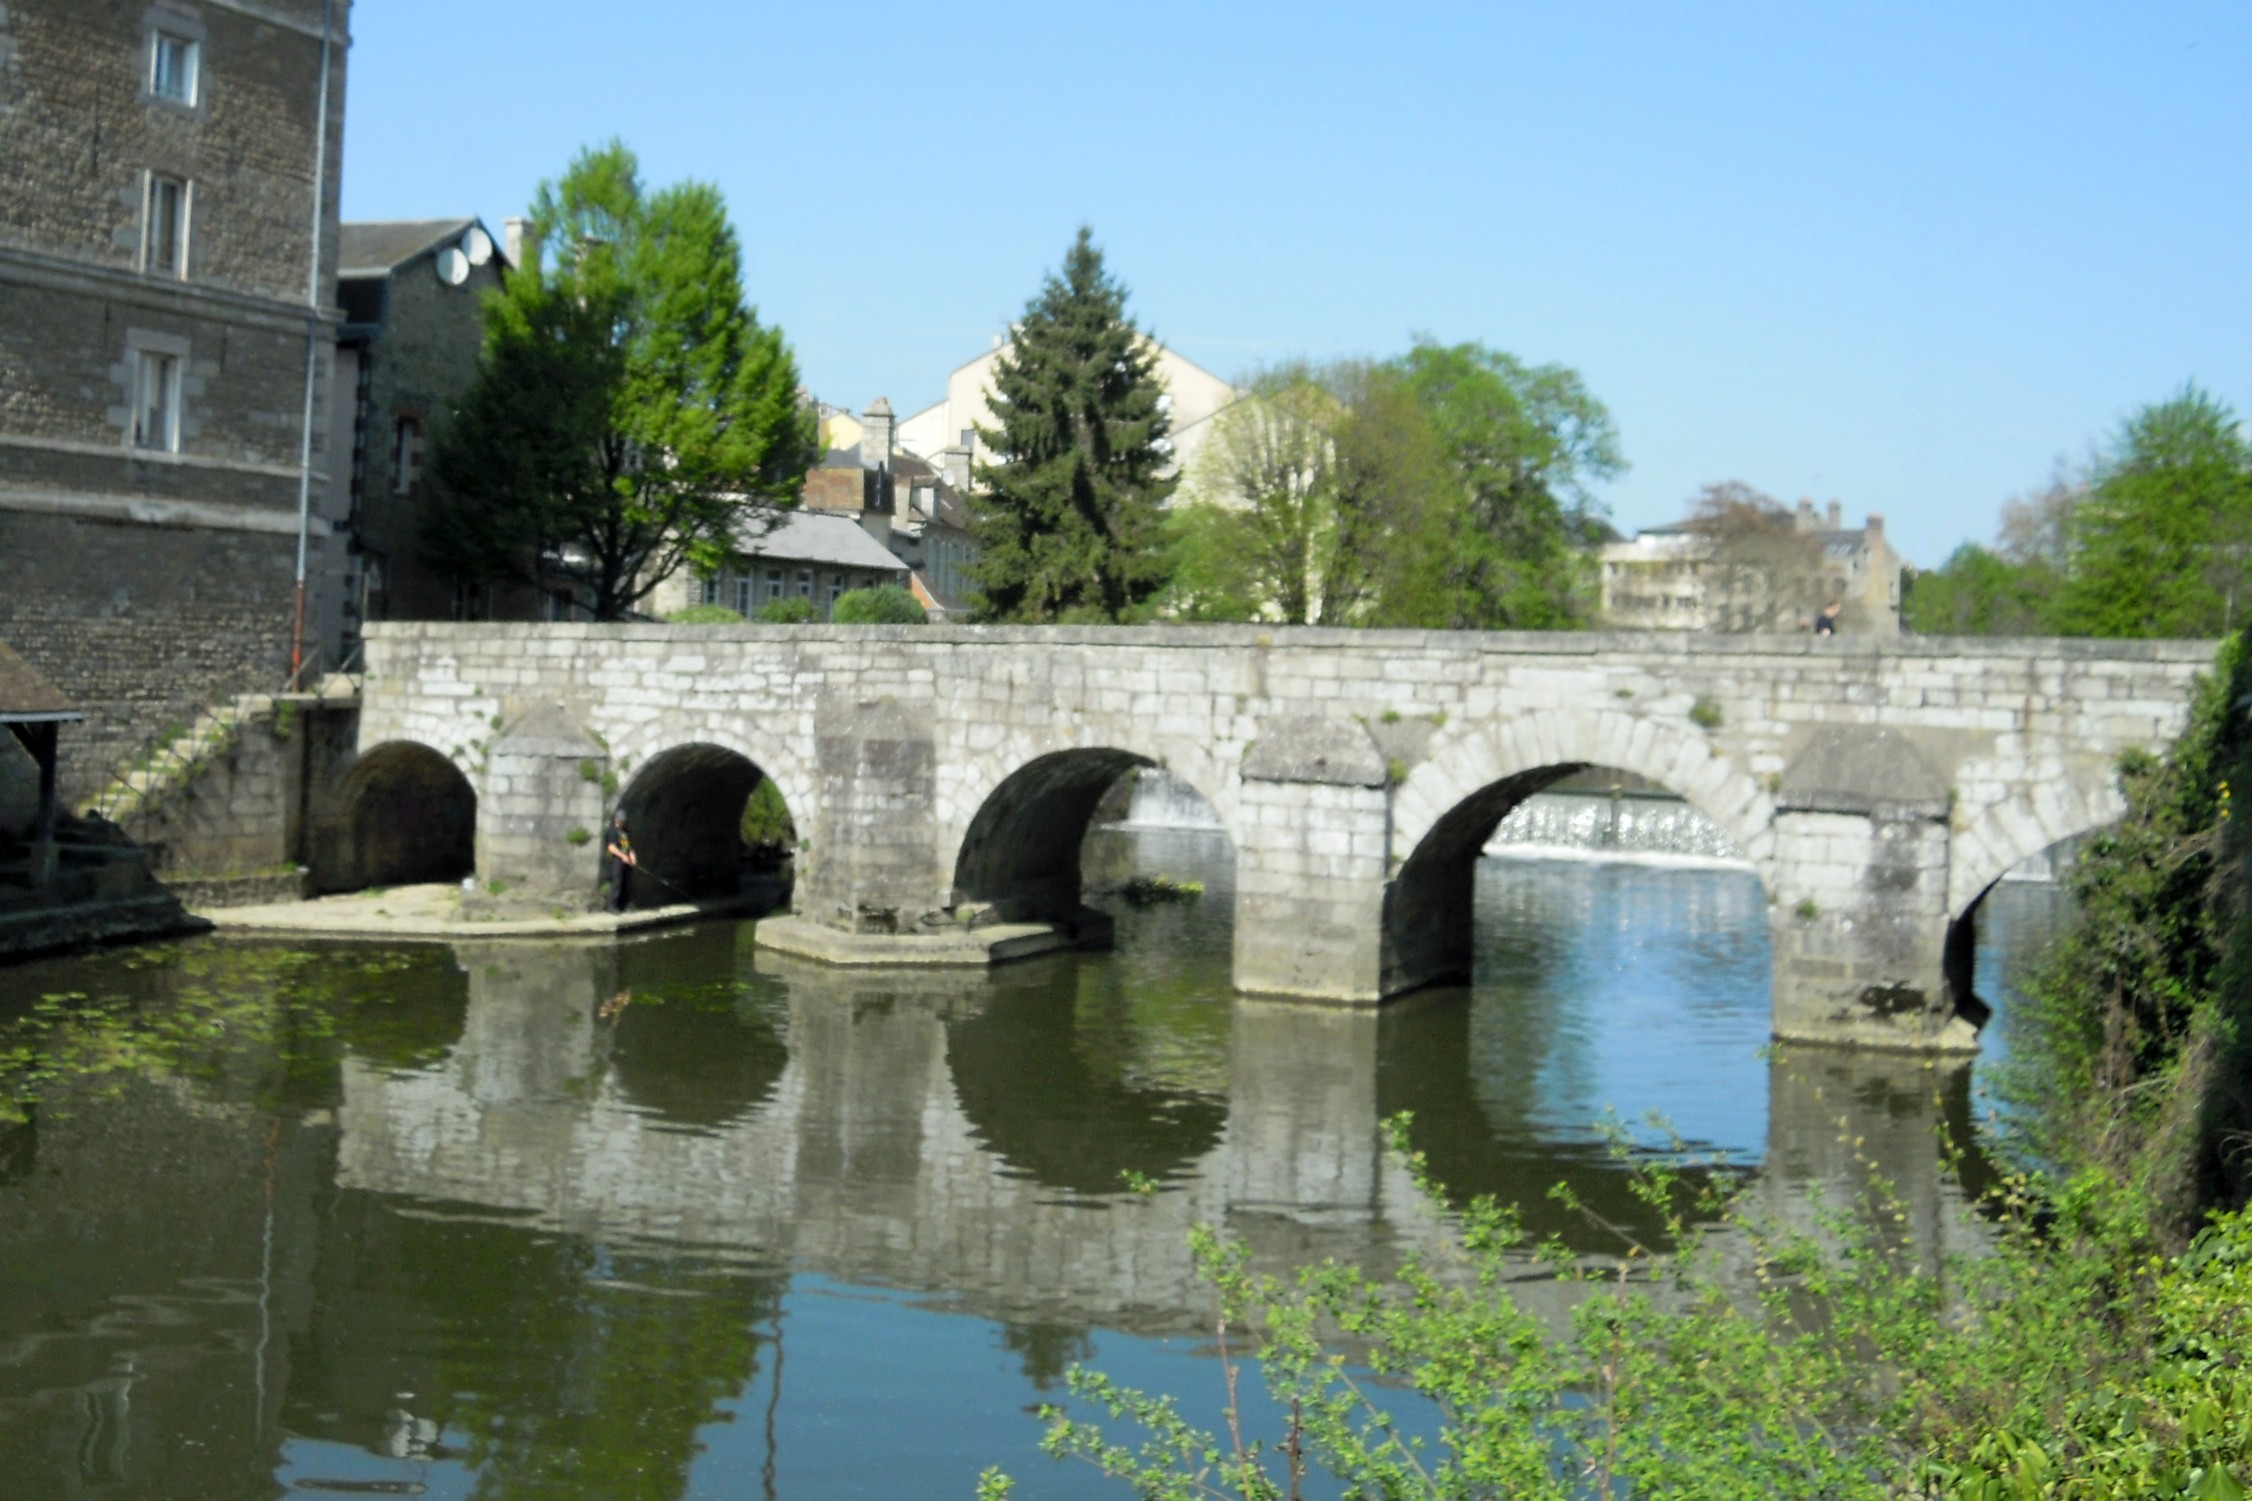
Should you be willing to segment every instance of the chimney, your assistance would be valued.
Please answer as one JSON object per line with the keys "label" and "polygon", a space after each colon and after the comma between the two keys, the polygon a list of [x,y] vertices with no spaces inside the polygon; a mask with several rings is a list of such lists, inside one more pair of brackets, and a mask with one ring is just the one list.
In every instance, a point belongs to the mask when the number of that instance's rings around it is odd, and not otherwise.
{"label": "chimney", "polygon": [[1842,506],[1838,500],[1832,499],[1827,504],[1827,529],[1834,531],[1842,529]]}
{"label": "chimney", "polygon": [[504,247],[511,269],[520,269],[526,266],[528,259],[537,259],[538,241],[527,218],[512,215],[504,220]]}
{"label": "chimney", "polygon": [[1868,544],[1872,550],[1884,541],[1884,520],[1881,514],[1872,512],[1867,515],[1865,525],[1865,536]]}
{"label": "chimney", "polygon": [[1794,521],[1795,530],[1804,533],[1816,529],[1816,515],[1811,499],[1803,497],[1798,501]]}
{"label": "chimney", "polygon": [[886,471],[890,469],[893,455],[894,415],[887,398],[879,396],[863,414],[860,447],[860,461],[864,469]]}
{"label": "chimney", "polygon": [[944,449],[940,456],[940,470],[945,483],[959,494],[966,494],[969,487],[971,464],[971,452],[966,446],[955,445]]}

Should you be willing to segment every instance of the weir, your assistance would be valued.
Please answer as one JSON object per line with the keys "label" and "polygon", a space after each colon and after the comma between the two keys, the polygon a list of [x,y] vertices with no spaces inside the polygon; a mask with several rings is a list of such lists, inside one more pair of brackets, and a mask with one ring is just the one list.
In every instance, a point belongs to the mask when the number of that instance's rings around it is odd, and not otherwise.
{"label": "weir", "polygon": [[[1774,951],[1774,1033],[1787,1038],[1928,1050],[1976,1045],[1963,936],[1983,892],[2025,857],[2118,817],[2117,757],[2172,742],[2215,643],[1268,630],[1238,627],[1096,628],[545,626],[414,623],[370,627],[361,744],[413,743],[453,762],[474,793],[476,877],[567,907],[597,898],[602,819],[643,771],[681,747],[701,747],[688,764],[756,768],[786,802],[800,836],[792,925],[888,963],[959,962],[986,923],[1027,923],[1064,941],[1099,941],[1100,925],[1080,905],[1080,841],[1122,774],[1157,767],[1207,805],[1238,853],[1233,974],[1240,991],[1359,1006],[1469,974],[1475,862],[1522,804],[1594,767],[1681,797],[1760,878]],[[1687,820],[1620,797],[1613,806],[1525,815],[1604,819],[1606,837],[1689,838]],[[744,770],[710,816],[740,816]]]}

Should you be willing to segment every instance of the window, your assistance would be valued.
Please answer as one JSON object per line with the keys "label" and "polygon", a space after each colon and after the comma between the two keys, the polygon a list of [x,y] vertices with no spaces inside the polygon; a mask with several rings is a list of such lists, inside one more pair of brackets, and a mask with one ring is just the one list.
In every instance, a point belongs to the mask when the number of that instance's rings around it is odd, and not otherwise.
{"label": "window", "polygon": [[785,595],[785,578],[783,570],[776,568],[767,570],[766,579],[766,598],[770,601],[780,601]]}
{"label": "window", "polygon": [[798,571],[797,584],[797,592],[800,597],[810,601],[813,597],[814,589],[814,572],[809,569],[802,569]]}
{"label": "window", "polygon": [[144,220],[143,251],[143,269],[150,274],[183,277],[186,271],[189,192],[187,182],[177,178],[151,173],[147,180]]}
{"label": "window", "polygon": [[734,608],[737,613],[747,617],[753,613],[755,608],[754,591],[754,579],[750,574],[744,574],[734,578]]}
{"label": "window", "polygon": [[718,575],[701,580],[698,602],[704,605],[718,605],[721,601],[722,583]]}
{"label": "window", "polygon": [[198,101],[200,49],[199,43],[189,38],[159,30],[152,33],[149,91],[156,98],[193,107]]}
{"label": "window", "polygon": [[173,354],[144,349],[136,352],[134,371],[135,389],[133,440],[134,447],[166,452],[178,452],[180,433],[179,410],[180,358]]}
{"label": "window", "polygon": [[405,496],[415,494],[418,485],[423,443],[422,426],[419,418],[408,416],[398,418],[395,424],[392,460],[392,494]]}

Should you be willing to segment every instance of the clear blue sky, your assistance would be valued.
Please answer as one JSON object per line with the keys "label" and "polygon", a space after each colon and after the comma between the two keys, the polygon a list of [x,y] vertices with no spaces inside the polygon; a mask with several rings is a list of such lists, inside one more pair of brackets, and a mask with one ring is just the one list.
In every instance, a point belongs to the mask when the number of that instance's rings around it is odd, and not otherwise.
{"label": "clear blue sky", "polygon": [[617,135],[638,151],[650,182],[698,176],[723,189],[745,242],[751,299],[785,331],[815,392],[856,409],[883,393],[904,413],[938,398],[947,370],[979,353],[1033,293],[1082,220],[1092,224],[1144,327],[1224,376],[1284,357],[1393,353],[1419,331],[1575,366],[1615,415],[1632,471],[1602,492],[1622,527],[1676,518],[1701,484],[1726,478],[1882,513],[1911,561],[1934,566],[1960,541],[1991,536],[2001,503],[2088,452],[2125,414],[2195,378],[2242,412],[2252,403],[2252,4],[2208,3],[1241,5],[776,5],[737,0],[358,0],[350,82],[344,212],[353,219],[479,214],[496,228],[584,144]]}

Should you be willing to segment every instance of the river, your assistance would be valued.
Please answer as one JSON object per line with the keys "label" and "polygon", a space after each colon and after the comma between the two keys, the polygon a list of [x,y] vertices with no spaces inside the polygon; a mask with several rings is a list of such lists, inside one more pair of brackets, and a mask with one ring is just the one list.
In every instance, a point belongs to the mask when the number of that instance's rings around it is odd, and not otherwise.
{"label": "river", "polygon": [[[984,1465],[1008,1467],[1028,1497],[1119,1495],[1094,1472],[1041,1458],[1034,1407],[1061,1398],[1063,1370],[1084,1359],[1212,1413],[1219,1375],[1186,1232],[1218,1224],[1277,1270],[1333,1253],[1378,1268],[1448,1235],[1448,1202],[1430,1203],[1380,1147],[1378,1121],[1405,1110],[1449,1202],[1492,1191],[1592,1255],[1611,1243],[1545,1194],[1559,1180],[1605,1217],[1640,1223],[1600,1121],[1614,1115],[1636,1150],[1688,1150],[1788,1207],[1805,1188],[1848,1189],[1873,1166],[1898,1184],[1922,1249],[1935,1257],[1977,1234],[1935,1134],[1977,1143],[1973,1069],[1814,1049],[1768,1050],[1765,897],[1750,871],[1715,864],[1488,859],[1480,869],[1477,983],[1358,1013],[1238,1000],[1229,994],[1230,858],[1222,835],[1115,829],[1096,833],[1090,868],[1202,880],[1202,900],[1140,908],[1119,904],[1119,948],[954,976],[857,974],[780,963],[753,950],[749,924],[711,924],[615,945],[289,946],[201,941],[0,970],[0,1014],[52,1018],[42,1052],[0,1063],[55,1069],[27,1123],[0,1130],[0,1484],[8,1498],[406,1495],[441,1497],[967,1497]],[[2005,884],[1988,902],[1979,976],[2006,1013],[2007,974],[2054,930],[2053,888]],[[1530,1280],[1523,1295],[1561,1308],[1559,1288]]]}

